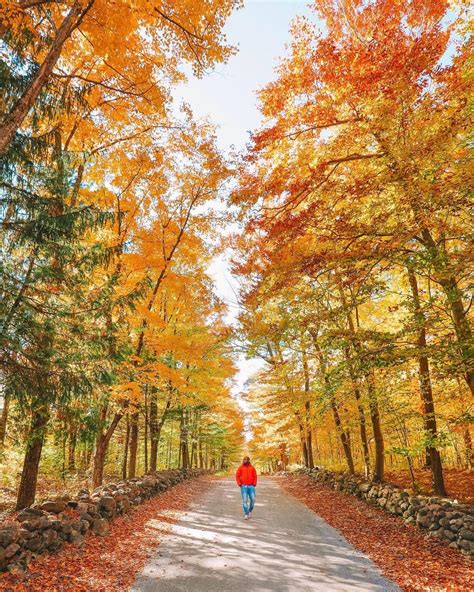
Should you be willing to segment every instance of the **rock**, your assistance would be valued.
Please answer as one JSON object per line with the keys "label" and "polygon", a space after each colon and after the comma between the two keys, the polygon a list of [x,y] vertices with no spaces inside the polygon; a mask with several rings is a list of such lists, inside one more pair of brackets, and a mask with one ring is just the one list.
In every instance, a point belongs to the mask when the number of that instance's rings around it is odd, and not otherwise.
{"label": "rock", "polygon": [[77,531],[73,531],[69,538],[69,542],[70,542],[75,546],[82,546],[84,543],[84,536],[78,532]]}
{"label": "rock", "polygon": [[5,549],[1,548],[0,549],[0,569],[4,569],[6,567],[7,563],[7,559],[5,553]]}
{"label": "rock", "polygon": [[447,529],[443,529],[443,534],[444,538],[449,539],[447,540],[454,541],[457,537],[457,535],[451,531]]}
{"label": "rock", "polygon": [[93,521],[91,529],[93,533],[99,536],[107,536],[109,533],[109,524],[107,520],[102,518],[97,518]]}
{"label": "rock", "polygon": [[25,571],[25,569],[19,564],[15,563],[7,566],[9,567],[7,567],[9,573],[19,578],[20,578],[24,575]]}
{"label": "rock", "polygon": [[108,510],[114,510],[116,507],[116,502],[114,498],[110,496],[104,496],[100,498],[99,502],[99,506],[100,508],[104,508]]}
{"label": "rock", "polygon": [[[84,544],[84,535],[90,530],[100,536],[106,536],[110,530],[109,520],[119,513],[125,515],[132,507],[182,481],[187,478],[201,474],[200,470],[184,470],[161,471],[139,478],[107,485],[95,489],[93,495],[86,489],[82,489],[75,498],[65,495],[22,510],[15,521],[3,524],[0,528],[0,570],[7,569],[15,570],[27,565],[33,556],[46,552],[56,552],[62,547],[65,540],[80,546]],[[339,475],[335,473],[318,470],[314,475],[319,481],[329,483],[337,478],[341,490],[355,493],[361,487],[367,491],[373,491],[378,495],[379,487],[345,474]],[[133,521],[133,516],[124,518]],[[464,527],[470,529],[468,524]]]}
{"label": "rock", "polygon": [[33,533],[26,529],[24,529],[20,528],[19,533],[18,541],[20,542],[31,539],[34,535]]}
{"label": "rock", "polygon": [[64,543],[62,539],[58,538],[50,544],[48,547],[48,551],[51,553],[55,553],[57,552],[63,547]]}
{"label": "rock", "polygon": [[4,551],[4,556],[8,559],[9,559],[14,556],[17,552],[17,551],[21,549],[20,545],[16,543],[12,543],[6,547]]}
{"label": "rock", "polygon": [[32,538],[24,543],[24,547],[29,550],[34,552],[38,552],[44,545],[44,541],[42,537],[38,535],[37,535]]}
{"label": "rock", "polygon": [[81,520],[81,525],[80,530],[81,534],[85,534],[89,529],[90,525],[89,521],[85,520]]}
{"label": "rock", "polygon": [[427,528],[429,527],[431,523],[431,519],[430,517],[426,515],[422,515],[418,514],[417,518],[416,516],[416,524],[422,528]]}
{"label": "rock", "polygon": [[12,543],[18,540],[20,528],[18,524],[13,523],[3,526],[0,530],[0,547],[6,547]]}
{"label": "rock", "polygon": [[37,530],[39,527],[40,523],[41,522],[37,519],[33,520],[24,520],[22,523],[22,528],[32,532]]}
{"label": "rock", "polygon": [[94,518],[87,512],[82,512],[81,511],[80,516],[81,521],[86,521],[90,524],[92,524],[94,520]]}
{"label": "rock", "polygon": [[129,499],[128,498],[124,496],[122,500],[119,503],[120,508],[123,513],[125,513],[129,512],[131,508],[131,504]]}
{"label": "rock", "polygon": [[26,508],[23,510],[17,515],[16,520],[20,522],[29,521],[37,517],[44,516],[45,512],[42,510],[34,508]]}
{"label": "rock", "polygon": [[442,529],[437,529],[439,530],[432,531],[428,533],[429,535],[430,536],[439,538],[443,538],[444,534],[444,530]]}
{"label": "rock", "polygon": [[70,525],[73,530],[80,531],[81,527],[81,520],[79,519],[74,519],[70,521]]}
{"label": "rock", "polygon": [[459,532],[460,537],[463,539],[467,541],[474,542],[474,533],[472,530],[465,528],[461,528]]}
{"label": "rock", "polygon": [[38,520],[40,520],[38,528],[41,530],[50,529],[52,523],[49,517],[42,517]]}
{"label": "rock", "polygon": [[372,486],[370,483],[363,483],[358,486],[358,490],[363,493],[365,493],[369,492]]}
{"label": "rock", "polygon": [[57,519],[50,520],[51,528],[57,531],[58,530],[61,528],[61,524],[62,524],[60,520],[56,518]]}
{"label": "rock", "polygon": [[449,544],[450,549],[451,548],[458,549],[458,546],[456,541],[454,541]]}
{"label": "rock", "polygon": [[58,538],[58,534],[56,530],[50,529],[50,530],[43,532],[43,537],[45,545],[45,546],[50,547]]}
{"label": "rock", "polygon": [[448,512],[446,513],[446,517],[451,520],[454,519],[463,518],[463,514],[461,512],[457,511],[451,511],[453,512]]}

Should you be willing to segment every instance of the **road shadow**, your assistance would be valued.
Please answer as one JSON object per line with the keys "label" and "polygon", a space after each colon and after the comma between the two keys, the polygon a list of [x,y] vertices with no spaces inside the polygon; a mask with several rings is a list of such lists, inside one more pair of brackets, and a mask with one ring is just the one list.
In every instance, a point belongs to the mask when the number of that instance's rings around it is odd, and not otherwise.
{"label": "road shadow", "polygon": [[[218,481],[210,493],[195,503],[193,507],[173,528],[173,532],[164,538],[155,557],[151,559],[137,579],[133,591],[158,592],[192,591],[197,592],[226,592],[241,591],[250,592],[363,591],[386,592],[400,590],[396,585],[383,578],[373,563],[355,549],[334,529],[298,501],[285,495],[276,482],[270,479],[261,479],[257,491],[257,502],[252,519],[244,522],[240,507],[240,492],[232,480]],[[150,528],[162,529],[164,525],[157,521],[150,521]]]}

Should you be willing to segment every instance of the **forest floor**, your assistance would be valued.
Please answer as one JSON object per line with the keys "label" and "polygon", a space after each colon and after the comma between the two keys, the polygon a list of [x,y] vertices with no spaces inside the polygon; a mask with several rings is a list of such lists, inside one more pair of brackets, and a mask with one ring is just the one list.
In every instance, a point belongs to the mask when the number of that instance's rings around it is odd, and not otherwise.
{"label": "forest floor", "polygon": [[[132,512],[111,522],[109,535],[105,537],[87,536],[83,547],[79,548],[69,544],[58,555],[44,555],[33,561],[24,575],[0,574],[0,592],[123,592],[131,587],[137,572],[141,570],[148,558],[170,526],[181,512],[187,510],[193,498],[211,486],[214,477],[202,477],[183,482],[137,507]],[[160,523],[160,528],[150,527],[151,521]]]}
{"label": "forest floor", "polygon": [[[443,469],[445,485],[449,498],[455,499],[463,503],[474,504],[474,472],[466,470],[452,469]],[[423,494],[434,495],[432,487],[432,474],[430,469],[419,469],[415,471],[415,479],[419,493]],[[384,480],[398,486],[409,489],[413,489],[413,484],[410,475],[408,471],[397,471],[387,470],[384,476]]]}
{"label": "forest floor", "polygon": [[[91,486],[86,475],[72,475],[65,480],[45,475],[40,475],[38,482],[36,494],[36,503],[63,495],[76,496],[81,489],[87,489]],[[0,486],[0,522],[5,519],[10,519],[15,513],[14,509],[16,504],[16,488],[12,487]]]}
{"label": "forest floor", "polygon": [[381,509],[370,506],[366,502],[346,493],[335,491],[326,485],[319,484],[306,475],[291,475],[277,478],[281,486],[290,494],[297,498],[340,532],[353,546],[367,555],[381,570],[384,575],[399,585],[404,592],[466,592],[474,590],[474,573],[472,561],[456,550],[450,548],[444,543],[428,536],[418,528],[406,524],[398,517],[390,515]]}

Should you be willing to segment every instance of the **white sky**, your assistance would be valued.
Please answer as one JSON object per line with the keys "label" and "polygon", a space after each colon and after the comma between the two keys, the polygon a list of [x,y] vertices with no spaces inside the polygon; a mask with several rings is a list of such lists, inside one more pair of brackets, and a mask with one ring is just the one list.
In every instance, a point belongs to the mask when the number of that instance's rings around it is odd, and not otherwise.
{"label": "white sky", "polygon": [[[274,68],[285,51],[285,44],[290,41],[289,31],[290,23],[295,16],[309,13],[306,1],[294,0],[246,0],[244,7],[233,14],[224,29],[230,44],[238,46],[238,52],[227,64],[221,65],[202,79],[191,78],[188,84],[181,86],[175,96],[178,103],[182,97],[190,106],[197,117],[208,117],[217,127],[218,141],[220,148],[226,151],[232,146],[242,151],[249,138],[249,131],[254,130],[258,127],[260,119],[255,92],[274,78]],[[229,306],[229,323],[236,319],[239,311],[236,305],[238,289],[237,280],[232,277],[226,257],[221,255],[208,269],[216,284],[216,292]],[[245,412],[246,407],[238,395],[243,391],[246,380],[261,367],[261,361],[254,359],[247,360],[242,355],[238,361],[239,372],[232,390]]]}

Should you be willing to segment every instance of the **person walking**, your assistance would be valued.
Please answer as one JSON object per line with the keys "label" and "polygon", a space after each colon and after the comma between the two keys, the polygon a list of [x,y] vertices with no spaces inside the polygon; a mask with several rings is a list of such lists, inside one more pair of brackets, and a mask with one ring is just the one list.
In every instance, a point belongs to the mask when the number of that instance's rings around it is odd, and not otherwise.
{"label": "person walking", "polygon": [[256,470],[250,462],[250,458],[246,456],[236,472],[236,481],[241,490],[242,500],[242,504],[244,515],[244,519],[248,520],[255,504],[257,479],[257,474]]}

